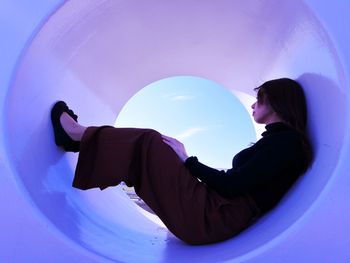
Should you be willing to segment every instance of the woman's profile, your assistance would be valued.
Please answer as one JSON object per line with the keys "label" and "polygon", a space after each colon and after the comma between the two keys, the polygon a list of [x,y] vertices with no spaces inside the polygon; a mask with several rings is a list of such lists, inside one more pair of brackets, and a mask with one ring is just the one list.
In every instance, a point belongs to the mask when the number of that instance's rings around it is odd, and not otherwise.
{"label": "woman's profile", "polygon": [[97,187],[101,189],[117,185],[123,181],[129,186],[133,186],[137,195],[155,212],[173,234],[185,242],[191,244],[206,244],[226,240],[238,234],[251,225],[259,218],[275,207],[294,182],[307,170],[312,160],[312,151],[306,131],[307,119],[307,111],[306,102],[302,87],[294,79],[282,78],[268,81],[256,88],[257,100],[252,106],[254,121],[267,125],[261,139],[251,146],[241,151],[233,157],[231,168],[225,171],[216,170],[203,164],[194,156],[189,157],[182,143],[173,138],[163,135],[152,129],[124,128],[116,128],[111,126],[85,127],[77,122],[77,115],[62,101],[56,102],[51,110],[51,115],[56,145],[67,151],[80,152],[73,182],[74,187],[84,190]]}

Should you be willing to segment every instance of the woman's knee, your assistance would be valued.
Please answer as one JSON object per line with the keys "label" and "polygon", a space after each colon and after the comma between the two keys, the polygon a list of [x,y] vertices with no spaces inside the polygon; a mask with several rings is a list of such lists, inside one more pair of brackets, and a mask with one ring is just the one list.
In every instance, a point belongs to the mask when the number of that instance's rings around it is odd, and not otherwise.
{"label": "woman's knee", "polygon": [[151,141],[155,141],[162,142],[162,136],[157,130],[151,129],[147,128],[149,129],[144,129],[144,135],[147,139]]}

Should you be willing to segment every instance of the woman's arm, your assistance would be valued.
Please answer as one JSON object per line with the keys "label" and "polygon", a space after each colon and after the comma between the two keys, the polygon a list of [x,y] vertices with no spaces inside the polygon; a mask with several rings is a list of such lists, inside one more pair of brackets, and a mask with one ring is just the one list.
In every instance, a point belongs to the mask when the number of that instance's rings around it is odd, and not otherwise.
{"label": "woman's arm", "polygon": [[302,155],[300,141],[294,136],[277,135],[269,138],[262,139],[260,146],[256,148],[244,164],[239,167],[234,167],[226,171],[220,171],[205,165],[198,161],[197,157],[188,157],[183,144],[171,137],[163,136],[163,141],[173,148],[193,176],[197,177],[211,188],[226,197],[232,197],[239,194],[247,193],[260,185],[266,184],[275,180],[280,176],[285,176],[286,169],[298,169]]}
{"label": "woman's arm", "polygon": [[196,157],[191,157],[186,160],[185,164],[191,173],[205,183],[211,188],[226,197],[232,197],[236,195],[246,193],[256,188],[257,186],[270,183],[274,180],[278,180],[280,176],[286,176],[287,170],[298,170],[300,165],[300,160],[302,159],[302,155],[299,141],[289,137],[290,136],[274,136],[274,138],[264,139],[260,146],[253,150],[252,153],[246,161],[239,167],[234,167],[226,171],[220,171],[207,166],[199,162]]}

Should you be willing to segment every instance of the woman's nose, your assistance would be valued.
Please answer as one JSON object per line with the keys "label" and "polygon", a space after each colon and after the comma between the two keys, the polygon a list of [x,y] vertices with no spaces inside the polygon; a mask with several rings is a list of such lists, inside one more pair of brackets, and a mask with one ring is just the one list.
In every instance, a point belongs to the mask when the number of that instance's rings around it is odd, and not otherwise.
{"label": "woman's nose", "polygon": [[252,104],[251,107],[253,110],[255,108],[256,102]]}

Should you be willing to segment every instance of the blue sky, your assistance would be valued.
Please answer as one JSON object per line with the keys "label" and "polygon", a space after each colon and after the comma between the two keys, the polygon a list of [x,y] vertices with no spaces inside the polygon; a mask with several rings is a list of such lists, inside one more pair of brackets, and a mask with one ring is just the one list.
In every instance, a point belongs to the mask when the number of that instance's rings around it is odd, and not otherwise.
{"label": "blue sky", "polygon": [[198,157],[200,161],[210,166],[217,168],[230,168],[232,159],[235,154],[256,140],[256,133],[250,116],[251,112],[246,109],[239,100],[229,91],[215,82],[202,78],[190,76],[179,76],[163,79],[155,82],[147,86],[134,95],[123,108],[117,117],[116,124],[117,127],[129,127],[152,128],[157,130],[163,134],[174,137],[183,142],[189,155],[194,155]]}

